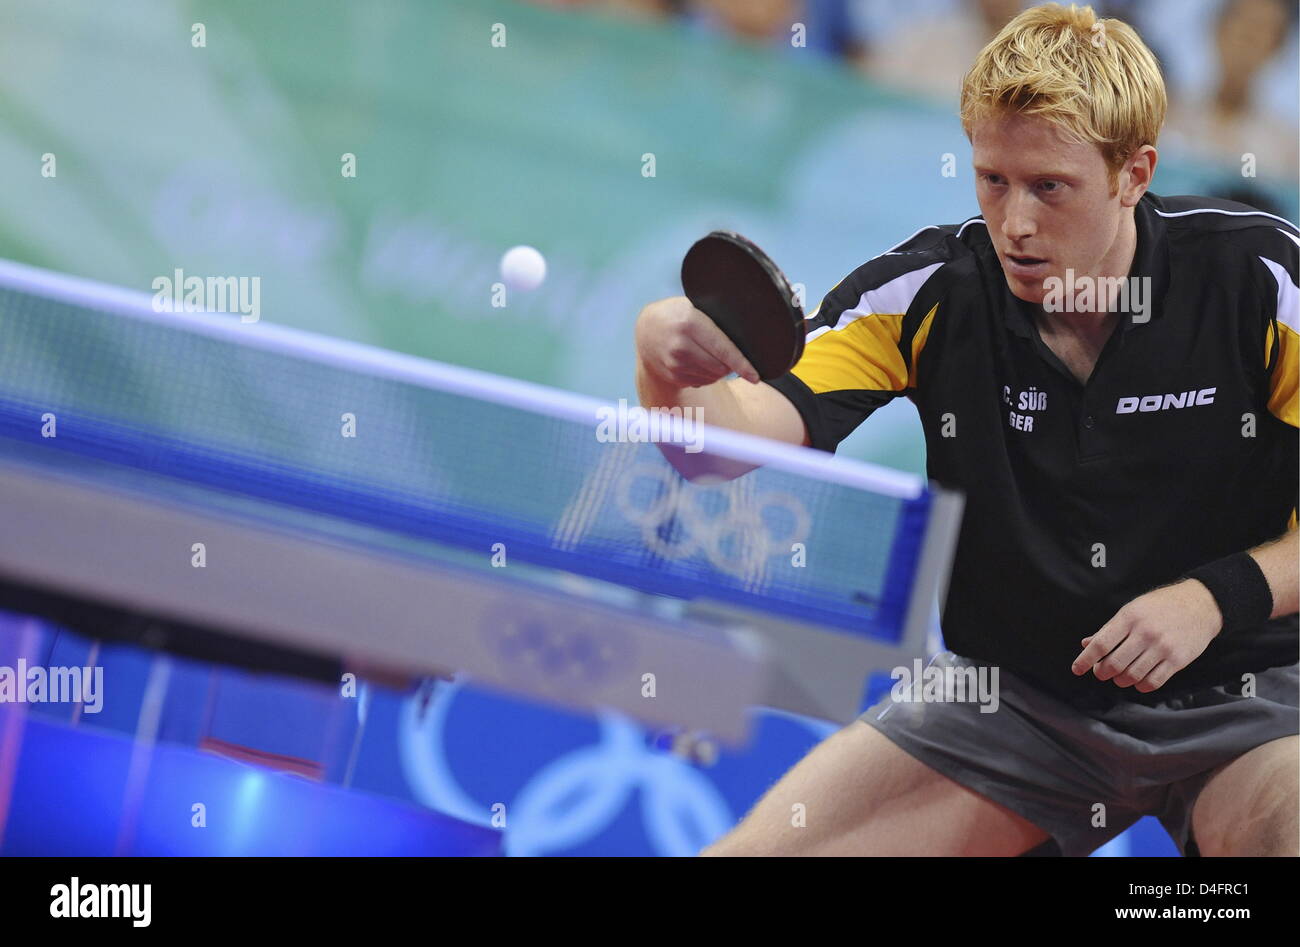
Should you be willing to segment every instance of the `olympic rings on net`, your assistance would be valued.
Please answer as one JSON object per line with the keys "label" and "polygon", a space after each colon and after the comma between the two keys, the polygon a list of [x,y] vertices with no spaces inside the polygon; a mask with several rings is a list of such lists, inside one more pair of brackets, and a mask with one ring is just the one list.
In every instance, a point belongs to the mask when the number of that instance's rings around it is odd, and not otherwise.
{"label": "olympic rings on net", "polygon": [[[774,491],[746,498],[733,482],[725,487],[696,487],[653,464],[640,464],[623,473],[615,492],[616,505],[626,520],[640,527],[643,541],[654,553],[669,559],[682,559],[702,550],[714,567],[740,578],[760,571],[769,557],[790,552],[793,545],[806,539],[811,529],[811,517],[805,505],[795,496]],[[779,535],[772,535],[766,513],[773,510],[785,511],[792,522],[788,530]],[[635,485],[648,480],[657,492],[647,505],[638,505],[632,497]],[[725,501],[725,511],[711,512],[702,505],[715,497]]]}

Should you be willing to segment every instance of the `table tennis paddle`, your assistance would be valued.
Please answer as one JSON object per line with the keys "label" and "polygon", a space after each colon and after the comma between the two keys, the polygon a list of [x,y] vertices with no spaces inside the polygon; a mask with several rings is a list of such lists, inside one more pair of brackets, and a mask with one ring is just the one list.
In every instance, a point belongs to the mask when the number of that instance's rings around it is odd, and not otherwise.
{"label": "table tennis paddle", "polygon": [[803,308],[796,302],[791,285],[776,264],[757,246],[739,234],[727,231],[714,231],[692,245],[683,260],[681,276],[684,293],[695,307],[709,316],[748,360],[762,380],[771,380],[785,374],[795,365],[803,351],[805,338]]}

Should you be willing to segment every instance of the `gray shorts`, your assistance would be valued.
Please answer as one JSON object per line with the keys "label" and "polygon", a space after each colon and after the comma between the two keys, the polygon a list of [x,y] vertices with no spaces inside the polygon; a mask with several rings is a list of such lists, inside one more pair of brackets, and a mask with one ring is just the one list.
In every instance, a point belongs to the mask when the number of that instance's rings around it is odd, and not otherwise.
{"label": "gray shorts", "polygon": [[[858,718],[881,731],[898,746],[933,769],[1045,829],[1065,856],[1086,856],[1146,815],[1156,815],[1184,855],[1197,853],[1191,839],[1191,808],[1213,769],[1264,743],[1300,732],[1300,664],[1267,669],[1256,673],[1255,696],[1242,696],[1221,685],[1193,691],[1150,706],[1123,701],[1104,711],[1082,712],[1002,668],[998,669],[997,710],[982,713],[972,687],[963,701],[896,701],[890,694]],[[980,665],[946,650],[935,655],[926,667],[979,669]]]}

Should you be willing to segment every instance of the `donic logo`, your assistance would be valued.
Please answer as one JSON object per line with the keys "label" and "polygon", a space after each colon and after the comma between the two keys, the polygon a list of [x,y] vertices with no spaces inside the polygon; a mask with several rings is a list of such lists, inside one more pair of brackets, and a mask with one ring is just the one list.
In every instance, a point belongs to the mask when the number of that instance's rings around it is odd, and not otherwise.
{"label": "donic logo", "polygon": [[1182,392],[1139,396],[1121,397],[1117,402],[1116,414],[1123,414],[1172,410],[1212,404],[1217,388],[1210,388]]}

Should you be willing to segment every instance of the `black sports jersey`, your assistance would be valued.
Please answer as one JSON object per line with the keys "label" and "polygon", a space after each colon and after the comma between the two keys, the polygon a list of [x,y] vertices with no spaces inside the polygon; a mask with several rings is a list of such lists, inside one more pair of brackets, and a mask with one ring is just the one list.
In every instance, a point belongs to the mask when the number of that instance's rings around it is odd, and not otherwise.
{"label": "black sports jersey", "polygon": [[1086,383],[1081,385],[1040,338],[1034,322],[1035,308],[1011,294],[982,219],[924,230],[856,270],[830,292],[808,321],[807,348],[793,371],[772,383],[800,410],[814,447],[830,451],[882,403],[903,394],[915,403],[924,426],[929,477],[966,495],[966,507],[942,619],[946,645],[959,654],[1008,667],[1079,705],[1167,698],[1171,692],[1220,683],[1240,689],[1243,673],[1298,660],[1297,616],[1274,619],[1254,630],[1215,637],[1205,653],[1150,695],[1069,671],[1084,637],[1097,631],[1124,603],[1201,565],[1274,539],[1295,523],[1297,500],[1297,384],[1300,374],[1297,274],[1300,239],[1291,223],[1240,204],[1197,197],[1160,198],[1148,193],[1135,208],[1137,246],[1130,276],[1149,277],[1149,309],[1123,315]]}

